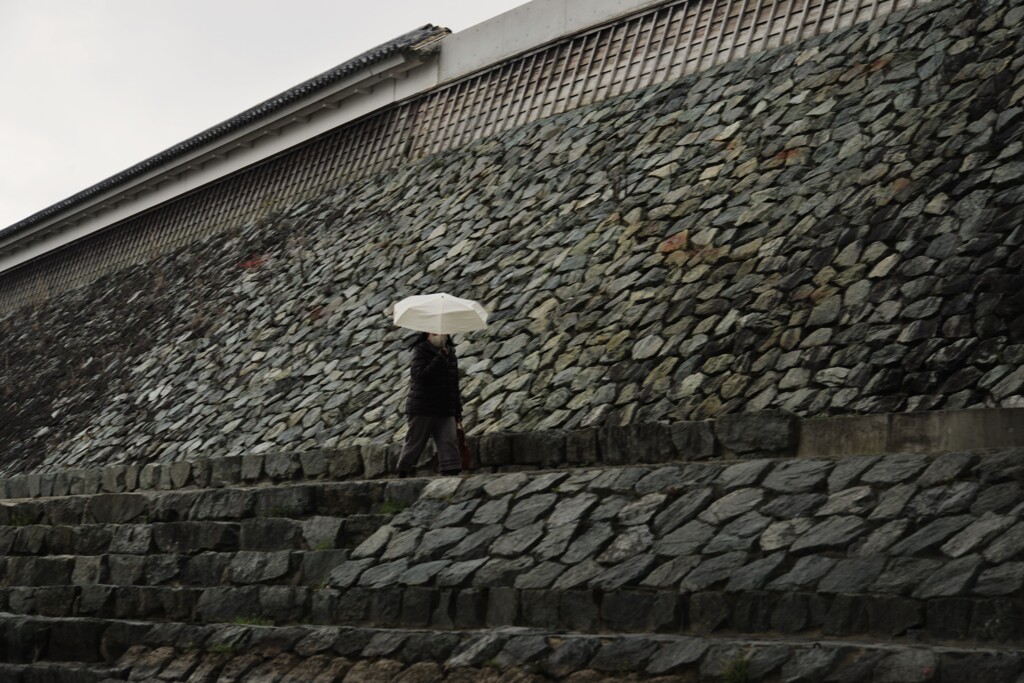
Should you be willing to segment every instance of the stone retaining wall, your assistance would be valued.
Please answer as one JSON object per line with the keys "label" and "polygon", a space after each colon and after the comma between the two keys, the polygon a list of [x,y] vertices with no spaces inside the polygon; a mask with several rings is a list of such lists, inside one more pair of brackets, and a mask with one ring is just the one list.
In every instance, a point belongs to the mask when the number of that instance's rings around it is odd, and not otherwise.
{"label": "stone retaining wall", "polygon": [[1024,52],[1022,9],[1009,0],[935,1],[928,6],[758,55],[614,100],[539,121],[376,177],[359,180],[259,223],[248,224],[73,292],[46,299],[0,319],[0,450],[8,473],[120,464],[168,463],[201,457],[391,444],[402,435],[407,358],[403,338],[388,322],[387,306],[407,294],[439,289],[478,299],[494,314],[489,330],[460,340],[468,425],[478,435],[699,420],[739,412],[781,408],[803,416],[1022,405],[1024,394],[1023,214]]}
{"label": "stone retaining wall", "polygon": [[[40,678],[88,683],[127,680],[159,680],[171,683],[277,681],[281,683],[364,683],[369,680],[402,683],[530,683],[558,680],[579,683],[706,681],[875,681],[882,683],[945,681],[968,683],[1011,680],[1022,668],[1020,653],[949,647],[894,648],[883,644],[824,644],[648,635],[622,637],[582,635],[562,636],[541,630],[509,629],[446,632],[300,627],[284,631],[254,626],[159,625],[128,630],[89,620],[27,619],[7,626],[3,633],[15,663],[38,653],[74,655],[90,663],[90,654],[104,649],[118,658],[113,666],[78,667],[75,678]],[[0,663],[0,673],[15,683],[24,680],[16,676],[58,669],[54,664],[21,665]]]}

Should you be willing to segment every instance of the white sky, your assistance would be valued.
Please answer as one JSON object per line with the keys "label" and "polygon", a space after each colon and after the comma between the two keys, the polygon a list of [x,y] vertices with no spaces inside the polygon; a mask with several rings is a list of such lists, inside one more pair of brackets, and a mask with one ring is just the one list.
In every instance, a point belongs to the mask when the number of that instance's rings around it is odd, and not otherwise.
{"label": "white sky", "polygon": [[93,0],[0,0],[0,229],[72,195],[360,53],[429,22],[457,32],[527,2],[523,0]]}

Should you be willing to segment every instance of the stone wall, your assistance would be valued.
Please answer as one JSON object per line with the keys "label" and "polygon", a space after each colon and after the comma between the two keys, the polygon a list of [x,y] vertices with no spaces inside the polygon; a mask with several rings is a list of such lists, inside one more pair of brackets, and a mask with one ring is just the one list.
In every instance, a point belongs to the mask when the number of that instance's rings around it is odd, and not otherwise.
{"label": "stone wall", "polygon": [[469,428],[478,434],[704,419],[734,412],[782,408],[804,416],[1024,405],[1024,231],[1020,219],[1024,202],[1024,11],[1009,0],[936,3],[527,125],[383,175],[359,180],[306,203],[0,319],[0,439],[6,471],[39,471],[73,465],[168,462],[196,457],[390,443],[402,434],[407,338],[388,323],[387,306],[408,294],[438,289],[481,300],[494,316],[489,330],[459,339]]}

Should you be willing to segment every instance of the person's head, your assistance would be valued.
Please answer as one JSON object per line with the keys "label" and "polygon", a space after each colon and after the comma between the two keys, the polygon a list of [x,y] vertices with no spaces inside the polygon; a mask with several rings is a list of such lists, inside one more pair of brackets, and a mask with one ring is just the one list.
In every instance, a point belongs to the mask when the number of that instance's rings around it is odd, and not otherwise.
{"label": "person's head", "polygon": [[443,348],[447,342],[448,336],[447,334],[435,333],[427,333],[427,338],[434,347],[439,348]]}

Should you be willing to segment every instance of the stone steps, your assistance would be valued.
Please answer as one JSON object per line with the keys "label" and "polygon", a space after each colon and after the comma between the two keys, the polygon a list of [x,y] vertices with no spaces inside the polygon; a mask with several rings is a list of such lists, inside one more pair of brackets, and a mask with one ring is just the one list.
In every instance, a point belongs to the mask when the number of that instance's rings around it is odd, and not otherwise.
{"label": "stone steps", "polygon": [[[243,625],[146,624],[132,621],[22,617],[0,614],[7,659],[16,663],[0,671],[36,677],[11,680],[51,680],[41,676],[53,671],[106,673],[110,680],[156,680],[178,682],[275,680],[284,683],[340,681],[392,680],[403,674],[408,680],[497,681],[582,680],[606,681],[621,680],[623,671],[634,671],[632,681],[669,675],[685,681],[807,681],[901,683],[916,681],[956,681],[960,683],[1011,681],[1021,671],[1022,655],[1018,649],[915,644],[903,646],[860,640],[718,636],[698,638],[671,634],[591,634],[520,628],[499,628],[444,631],[303,626],[286,628]],[[109,661],[100,663],[88,653],[103,651]],[[103,678],[53,678],[52,680],[90,681]],[[83,657],[72,665],[66,662],[73,656]]]}
{"label": "stone steps", "polygon": [[228,552],[247,551],[272,552],[286,550],[310,550],[357,545],[390,519],[391,515],[353,515],[345,518],[323,517],[300,519],[285,517],[254,518],[240,522],[184,522],[84,525],[31,525],[23,527],[0,527],[0,551],[9,556],[88,556],[112,554],[145,554],[149,553],[191,555],[206,551]]}
{"label": "stone steps", "polygon": [[127,680],[128,670],[118,667],[90,666],[75,662],[63,663],[39,662],[30,664],[16,664],[0,663],[0,679],[5,683],[104,683]]}
{"label": "stone steps", "polygon": [[415,500],[427,482],[424,478],[386,481],[297,483],[275,486],[210,488],[176,491],[133,493],[103,493],[54,497],[39,499],[9,499],[0,503],[0,527],[38,525],[120,524],[138,522],[166,522],[240,520],[253,518],[326,516],[333,517],[378,513],[383,509],[401,507]]}
{"label": "stone steps", "polygon": [[248,551],[215,553],[204,552],[193,555],[157,554],[125,554],[46,556],[20,556],[0,558],[0,588],[11,587],[108,584],[125,586],[138,585],[206,586],[275,583],[313,586],[325,583],[331,570],[347,558],[348,549],[322,549],[318,550],[289,550],[272,552]]}

